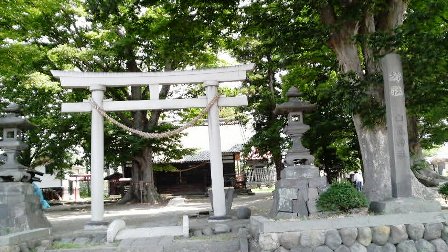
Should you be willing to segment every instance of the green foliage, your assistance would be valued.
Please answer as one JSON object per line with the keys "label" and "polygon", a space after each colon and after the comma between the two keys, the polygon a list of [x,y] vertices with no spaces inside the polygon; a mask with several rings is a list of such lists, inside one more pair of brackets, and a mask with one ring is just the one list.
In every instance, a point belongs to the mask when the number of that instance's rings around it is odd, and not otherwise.
{"label": "green foliage", "polygon": [[[61,102],[79,102],[88,97],[89,90],[63,90],[50,74],[50,69],[111,72],[140,71],[159,71],[180,69],[209,67],[217,65],[216,55],[220,48],[223,37],[231,31],[238,1],[217,1],[206,3],[197,0],[183,1],[107,1],[35,0],[27,1],[5,1],[0,4],[0,12],[4,14],[0,22],[0,80],[4,87],[0,91],[1,103],[12,101],[23,106],[24,112],[37,127],[28,133],[26,141],[31,147],[22,153],[22,163],[29,166],[44,165],[55,173],[60,174],[75,163],[88,164],[90,157],[90,114],[60,114],[60,106]],[[145,149],[151,147],[153,155],[162,154],[167,158],[179,158],[190,150],[182,150],[180,143],[180,135],[168,139],[154,140],[147,140],[124,131],[105,121],[105,167],[116,167],[130,160],[142,160]],[[162,132],[172,130],[175,126],[168,124],[158,125],[158,119],[165,116],[169,112],[140,111],[111,113],[111,116],[130,127],[149,132]],[[126,88],[108,88],[105,96],[114,100],[147,99],[150,95],[147,87],[133,87],[131,92]],[[161,99],[171,94],[165,94],[161,94]]]}
{"label": "green foliage", "polygon": [[438,191],[444,198],[448,198],[448,183],[445,183],[439,187]]}
{"label": "green foliage", "polygon": [[412,165],[411,168],[412,170],[417,171],[421,170],[428,169],[430,165],[426,160],[422,159],[418,160],[415,160]]}
{"label": "green foliage", "polygon": [[368,201],[365,195],[361,192],[357,191],[355,187],[351,183],[347,181],[333,183],[328,190],[321,194],[317,202],[317,206],[320,211],[336,211],[347,212],[352,209],[364,207],[368,207]]}
{"label": "green foliage", "polygon": [[79,185],[79,193],[81,198],[87,198],[91,197],[91,195],[90,182],[80,182]]}

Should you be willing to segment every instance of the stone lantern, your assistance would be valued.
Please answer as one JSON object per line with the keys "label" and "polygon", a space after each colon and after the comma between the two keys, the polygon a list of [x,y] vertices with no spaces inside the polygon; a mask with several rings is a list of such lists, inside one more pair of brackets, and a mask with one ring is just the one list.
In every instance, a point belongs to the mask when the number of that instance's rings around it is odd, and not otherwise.
{"label": "stone lantern", "polygon": [[291,138],[292,142],[292,147],[288,151],[285,157],[285,164],[288,166],[293,166],[299,164],[304,164],[309,165],[314,162],[314,158],[309,152],[309,150],[304,147],[301,142],[302,135],[311,127],[303,123],[303,113],[312,111],[316,106],[307,102],[306,102],[299,99],[300,93],[298,89],[292,86],[287,93],[288,101],[284,103],[277,105],[274,111],[275,114],[287,114],[288,118],[287,126],[285,128],[285,133]]}
{"label": "stone lantern", "polygon": [[[4,243],[0,245],[0,252],[4,248],[16,246],[15,242],[20,241],[25,243],[28,238],[39,239],[46,239],[49,235],[50,224],[43,213],[41,204],[39,199],[34,192],[35,189],[31,183],[32,177],[26,167],[18,163],[17,158],[19,152],[28,146],[21,141],[23,131],[33,127],[31,123],[25,118],[19,115],[19,106],[16,104],[11,104],[4,109],[6,116],[0,118],[0,127],[3,130],[2,141],[0,141],[0,148],[7,154],[7,160],[0,168],[0,236],[7,235],[14,238],[5,239]],[[19,238],[13,235],[27,230],[27,235]],[[5,250],[9,252],[14,250]]]}
{"label": "stone lantern", "polygon": [[316,106],[300,99],[300,93],[297,88],[291,87],[287,93],[288,101],[276,106],[274,113],[279,114],[286,114],[288,117],[288,122],[284,132],[292,139],[292,146],[287,152],[285,158],[285,166],[280,175],[281,179],[277,181],[276,188],[274,192],[274,203],[270,213],[274,217],[288,217],[307,216],[317,212],[316,203],[319,193],[326,189],[327,183],[326,177],[321,177],[318,168],[313,165],[314,158],[306,148],[302,145],[301,140],[302,136],[310,127],[303,123],[303,113],[312,111]]}
{"label": "stone lantern", "polygon": [[22,142],[22,131],[32,128],[33,126],[26,118],[19,116],[20,110],[18,104],[12,103],[3,110],[7,113],[6,116],[0,118],[0,127],[3,131],[2,137],[2,141],[0,141],[0,149],[3,150],[7,157],[6,161],[0,168],[0,181],[10,182],[17,181],[25,181],[29,180],[30,176],[26,171],[27,167],[22,165],[17,161],[17,157],[20,152],[21,151],[27,148],[27,144]]}

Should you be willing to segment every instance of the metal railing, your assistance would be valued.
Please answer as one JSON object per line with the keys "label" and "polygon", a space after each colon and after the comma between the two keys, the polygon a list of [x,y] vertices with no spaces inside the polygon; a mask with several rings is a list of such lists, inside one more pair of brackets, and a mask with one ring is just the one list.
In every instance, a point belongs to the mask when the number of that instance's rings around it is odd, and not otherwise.
{"label": "metal railing", "polygon": [[276,181],[276,173],[275,169],[263,168],[252,168],[247,171],[246,176],[247,180],[247,184],[256,184],[273,185]]}

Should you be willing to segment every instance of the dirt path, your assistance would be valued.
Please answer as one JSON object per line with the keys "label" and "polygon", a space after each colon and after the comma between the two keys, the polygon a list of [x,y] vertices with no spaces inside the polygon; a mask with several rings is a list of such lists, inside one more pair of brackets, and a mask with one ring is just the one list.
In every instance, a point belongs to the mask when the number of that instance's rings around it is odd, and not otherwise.
{"label": "dirt path", "polygon": [[[115,204],[105,205],[104,219],[109,222],[115,219],[123,219],[128,227],[142,227],[157,226],[178,225],[182,215],[194,215],[203,212],[209,212],[211,208],[208,197],[185,198],[185,203],[174,206],[153,206],[145,204],[133,204],[119,205]],[[53,235],[62,236],[71,234],[76,231],[82,230],[84,226],[90,219],[90,207],[79,208],[70,210],[55,207],[50,211],[46,212],[45,214],[52,225],[52,231]],[[267,216],[270,210],[272,203],[272,193],[268,192],[266,193],[258,193],[254,195],[239,195],[234,199],[232,209],[244,206],[248,207],[252,210],[252,215],[258,215]]]}

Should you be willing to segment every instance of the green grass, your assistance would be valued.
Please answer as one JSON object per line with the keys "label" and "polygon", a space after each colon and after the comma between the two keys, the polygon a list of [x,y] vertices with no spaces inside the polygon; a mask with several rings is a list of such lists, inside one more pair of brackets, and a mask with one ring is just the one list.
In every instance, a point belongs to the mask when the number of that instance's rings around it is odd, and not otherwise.
{"label": "green grass", "polygon": [[251,189],[252,192],[257,193],[266,193],[273,192],[275,189],[275,187],[273,186],[269,187],[265,187],[255,188]]}
{"label": "green grass", "polygon": [[86,247],[79,244],[63,242],[54,242],[51,247],[53,249],[73,249]]}

